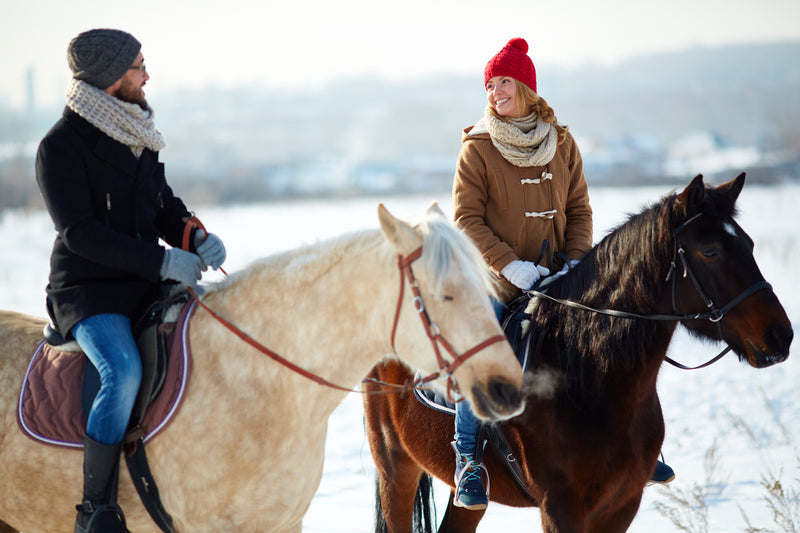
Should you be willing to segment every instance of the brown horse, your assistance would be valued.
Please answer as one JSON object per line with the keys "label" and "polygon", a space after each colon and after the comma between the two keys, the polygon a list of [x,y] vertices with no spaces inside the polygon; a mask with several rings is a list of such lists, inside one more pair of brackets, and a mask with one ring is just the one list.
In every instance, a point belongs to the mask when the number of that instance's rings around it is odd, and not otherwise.
{"label": "brown horse", "polygon": [[[793,335],[789,318],[753,259],[753,241],[735,221],[735,202],[744,184],[744,174],[718,188],[706,188],[700,175],[687,188],[634,215],[595,246],[575,268],[552,282],[546,294],[536,293],[527,306],[528,324],[516,349],[527,354],[526,371],[529,393],[524,413],[499,424],[521,469],[525,490],[516,485],[499,456],[488,449],[484,458],[490,477],[490,500],[512,506],[540,506],[543,531],[613,533],[627,530],[637,512],[644,488],[655,466],[664,435],[664,423],[656,388],[658,374],[678,322],[696,336],[727,343],[740,359],[759,369],[786,360]],[[367,433],[378,474],[377,530],[398,533],[431,528],[429,516],[418,516],[426,502],[414,499],[419,487],[430,487],[428,473],[453,486],[454,458],[449,444],[453,437],[453,417],[427,408],[413,398],[366,396],[365,402]],[[474,532],[485,511],[470,511],[452,506],[452,495],[438,532]],[[372,377],[402,383],[411,373],[403,364],[391,362],[373,368]],[[575,308],[575,302],[592,309]]]}

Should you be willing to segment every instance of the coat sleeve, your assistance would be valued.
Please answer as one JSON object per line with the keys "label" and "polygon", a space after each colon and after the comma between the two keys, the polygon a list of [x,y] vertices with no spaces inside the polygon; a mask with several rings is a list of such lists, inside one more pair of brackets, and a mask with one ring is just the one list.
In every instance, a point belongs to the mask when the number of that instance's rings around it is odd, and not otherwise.
{"label": "coat sleeve", "polygon": [[592,247],[593,237],[593,213],[590,204],[587,182],[583,170],[582,158],[576,142],[570,135],[571,148],[569,162],[570,182],[565,209],[567,220],[565,234],[565,253],[570,260],[579,259]]}
{"label": "coat sleeve", "polygon": [[161,278],[159,272],[165,249],[156,243],[137,239],[107,227],[95,215],[92,205],[87,170],[81,156],[81,148],[62,137],[46,137],[39,146],[36,159],[36,178],[47,209],[64,244],[72,253],[87,260],[109,267],[134,274],[151,281],[157,281]]}
{"label": "coat sleeve", "polygon": [[[181,248],[182,244],[183,234],[187,219],[192,216],[181,199],[175,195],[172,189],[166,182],[163,163],[158,163],[158,178],[163,185],[161,200],[162,204],[156,218],[155,223],[161,233],[164,240],[170,245],[177,248]],[[190,251],[195,252],[193,238],[196,229],[192,231],[192,238],[189,239]]]}
{"label": "coat sleeve", "polygon": [[489,194],[488,175],[485,158],[480,152],[479,143],[468,141],[462,144],[455,173],[453,189],[454,221],[475,243],[492,271],[499,277],[501,270],[518,256],[508,244],[501,240],[486,223],[487,205]]}

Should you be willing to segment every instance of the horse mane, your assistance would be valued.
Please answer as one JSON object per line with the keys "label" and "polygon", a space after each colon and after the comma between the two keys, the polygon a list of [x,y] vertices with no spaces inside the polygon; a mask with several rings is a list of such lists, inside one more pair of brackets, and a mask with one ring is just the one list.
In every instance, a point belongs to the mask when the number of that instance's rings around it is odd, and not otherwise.
{"label": "horse mane", "polygon": [[[604,308],[640,314],[655,314],[675,250],[674,229],[691,216],[681,196],[674,192],[636,214],[629,215],[626,221],[612,230],[586,254],[574,269],[553,281],[546,291],[555,298],[575,301],[597,309]],[[581,401],[597,394],[602,390],[612,369],[631,371],[647,354],[646,344],[651,341],[659,328],[670,327],[663,322],[611,317],[601,314],[572,308],[547,300],[537,299],[528,307],[532,315],[528,332],[532,337],[532,363],[556,364],[564,373],[571,398]],[[716,221],[731,219],[738,214],[729,194],[714,188],[706,188],[704,198],[698,208],[705,220]]]}
{"label": "horse mane", "polygon": [[[634,215],[615,228],[593,247],[571,271],[553,281],[546,291],[555,298],[575,301],[594,308],[607,308],[642,314],[653,313],[672,257],[674,242],[671,232],[671,213],[677,197],[672,195]],[[564,372],[568,394],[576,401],[586,400],[602,392],[611,369],[631,370],[646,354],[646,345],[659,325],[649,321],[618,318],[571,308],[548,300],[538,299],[528,308],[532,315],[528,334],[532,335],[532,363],[554,365]]]}
{"label": "horse mane", "polygon": [[[204,287],[207,293],[216,292],[229,286],[238,279],[256,272],[270,272],[280,276],[293,275],[300,270],[313,279],[350,254],[386,254],[394,262],[397,255],[378,228],[355,231],[289,250],[275,253],[255,261],[244,269],[231,274],[224,279]],[[474,276],[475,282],[483,285],[489,294],[494,294],[495,286],[492,275],[480,253],[470,239],[439,213],[427,213],[417,219],[415,227],[423,237],[423,254],[420,261],[430,275],[432,291],[442,291],[451,268],[456,265],[460,266],[464,274]]]}
{"label": "horse mane", "polygon": [[459,230],[441,214],[429,213],[417,222],[417,228],[421,231],[424,241],[423,245],[426,267],[434,276],[432,280],[432,286],[436,292],[442,292],[445,275],[453,265],[459,265],[465,274],[473,276],[476,282],[484,287],[488,295],[496,296],[496,281],[487,264],[478,249],[466,234]]}

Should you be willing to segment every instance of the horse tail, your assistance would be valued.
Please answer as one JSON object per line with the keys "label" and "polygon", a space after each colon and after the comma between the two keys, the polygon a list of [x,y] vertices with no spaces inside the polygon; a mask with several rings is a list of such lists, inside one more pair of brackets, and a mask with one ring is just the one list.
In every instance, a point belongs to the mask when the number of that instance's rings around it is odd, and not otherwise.
{"label": "horse tail", "polygon": [[[412,533],[435,533],[436,526],[432,511],[435,511],[435,503],[433,497],[433,487],[432,478],[428,473],[423,473],[418,484],[417,491],[415,498],[413,515],[412,520]],[[383,512],[380,494],[379,480],[376,477],[375,520],[375,533],[388,533],[385,516]]]}
{"label": "horse tail", "polygon": [[423,473],[418,484],[414,505],[413,522],[413,533],[435,533],[436,526],[435,519],[435,504],[433,496],[433,488],[432,477],[427,473]]}
{"label": "horse tail", "polygon": [[375,533],[388,533],[385,516],[383,512],[380,491],[380,483],[378,475],[376,475],[375,488]]}

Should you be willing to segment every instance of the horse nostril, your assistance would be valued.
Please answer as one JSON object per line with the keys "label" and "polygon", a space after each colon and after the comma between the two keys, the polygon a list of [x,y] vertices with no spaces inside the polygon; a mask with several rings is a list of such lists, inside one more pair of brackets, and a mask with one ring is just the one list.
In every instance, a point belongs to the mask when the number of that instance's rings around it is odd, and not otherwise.
{"label": "horse nostril", "polygon": [[765,333],[765,343],[770,352],[774,354],[785,354],[788,356],[790,346],[793,339],[793,332],[791,327],[785,326],[769,326]]}
{"label": "horse nostril", "polygon": [[520,404],[522,397],[521,391],[516,387],[501,379],[492,379],[488,385],[488,393],[491,400],[500,406],[509,407],[516,407]]}

